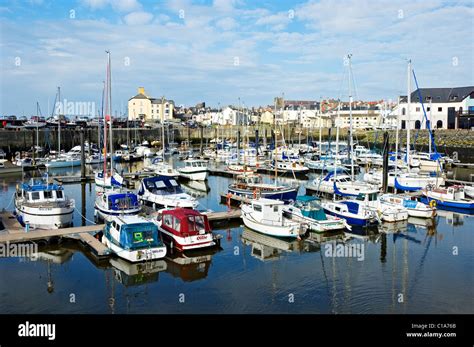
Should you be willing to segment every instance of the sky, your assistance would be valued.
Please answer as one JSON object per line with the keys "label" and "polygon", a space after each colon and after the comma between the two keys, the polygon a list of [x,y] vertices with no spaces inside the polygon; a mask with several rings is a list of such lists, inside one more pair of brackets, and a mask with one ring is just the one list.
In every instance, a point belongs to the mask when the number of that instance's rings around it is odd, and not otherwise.
{"label": "sky", "polygon": [[245,106],[271,105],[276,95],[292,100],[347,99],[349,94],[347,54],[352,54],[352,93],[357,100],[396,100],[398,95],[407,95],[407,58],[412,60],[420,87],[450,87],[474,85],[474,16],[473,1],[439,0],[308,0],[304,1],[238,0],[169,0],[159,1],[137,0],[22,0],[1,0],[0,5],[0,82],[1,94],[0,115],[34,115],[38,101],[43,115],[51,113],[57,87],[61,86],[61,98],[76,103],[93,103],[99,108],[106,69],[106,50],[111,51],[112,69],[112,96],[114,113],[125,114],[128,100],[136,94],[141,85],[151,97],[172,99],[178,105],[190,106],[203,101],[213,107],[240,103]]}

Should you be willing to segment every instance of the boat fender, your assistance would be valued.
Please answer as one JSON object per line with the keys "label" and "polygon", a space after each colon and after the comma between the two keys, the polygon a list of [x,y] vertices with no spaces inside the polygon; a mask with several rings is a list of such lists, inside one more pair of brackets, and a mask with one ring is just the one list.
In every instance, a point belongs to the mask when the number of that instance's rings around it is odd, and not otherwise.
{"label": "boat fender", "polygon": [[432,200],[429,202],[429,206],[432,208],[436,208],[437,204],[436,200]]}

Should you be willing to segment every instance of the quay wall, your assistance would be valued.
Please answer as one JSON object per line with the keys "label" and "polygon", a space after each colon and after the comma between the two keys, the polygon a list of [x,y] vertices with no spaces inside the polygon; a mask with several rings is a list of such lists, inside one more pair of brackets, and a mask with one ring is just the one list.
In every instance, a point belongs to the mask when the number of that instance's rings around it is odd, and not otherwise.
{"label": "quay wall", "polygon": [[[449,130],[435,130],[435,136],[438,152],[450,155],[454,152],[458,152],[458,158],[463,162],[474,162],[474,131],[465,129]],[[240,130],[242,143],[248,137],[250,141],[255,141],[255,130],[259,129],[259,137],[262,142],[266,132],[267,143],[271,142],[272,127],[266,125],[258,126],[240,127],[232,126],[202,128],[203,146],[216,136],[236,140],[238,130]],[[36,130],[12,130],[0,129],[0,147],[6,152],[9,157],[16,152],[30,149],[37,141]],[[119,144],[126,144],[127,140],[140,142],[144,140],[152,141],[161,141],[162,132],[161,128],[147,129],[137,129],[113,128],[114,147],[117,148]],[[178,143],[189,138],[194,147],[199,147],[201,140],[201,128],[188,128],[181,126],[175,126],[169,130],[165,136],[166,141],[170,140]],[[287,142],[292,141],[297,144],[300,139],[303,144],[307,138],[317,141],[319,137],[319,129],[303,129],[299,134],[295,127],[286,127],[280,128],[279,142],[283,134]],[[380,147],[383,139],[383,130],[374,131],[354,130],[354,140],[365,146]],[[80,130],[66,128],[61,130],[61,148],[67,150],[80,143]],[[57,149],[57,129],[39,129],[38,138],[39,145],[53,149]],[[416,143],[416,148],[426,150],[428,149],[428,130],[412,130],[411,135],[411,144]],[[85,132],[85,139],[92,142],[97,143],[97,129],[87,128]],[[322,132],[322,140],[327,141],[330,133],[332,141],[335,137],[335,129],[324,128]],[[402,130],[398,133],[400,146],[406,145],[406,131]],[[395,130],[390,130],[389,139],[391,149],[395,149]],[[348,135],[347,129],[340,129],[340,140],[346,140]]]}

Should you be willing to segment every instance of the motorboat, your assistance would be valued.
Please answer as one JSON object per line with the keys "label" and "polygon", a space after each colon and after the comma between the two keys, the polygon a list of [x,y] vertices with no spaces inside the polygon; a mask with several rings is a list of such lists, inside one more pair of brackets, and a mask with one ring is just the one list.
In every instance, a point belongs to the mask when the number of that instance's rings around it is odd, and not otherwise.
{"label": "motorboat", "polygon": [[257,199],[252,199],[249,204],[243,204],[241,208],[242,214],[241,216],[246,227],[267,235],[280,237],[297,238],[306,233],[307,229],[307,225],[300,221],[294,221],[284,216],[284,202],[278,200],[262,198]]}
{"label": "motorboat", "polygon": [[105,226],[103,231],[102,242],[105,246],[109,248],[118,256],[131,262],[137,262],[158,259],[165,257],[167,250],[159,235],[158,227],[153,223],[139,216],[113,216],[109,222]]}

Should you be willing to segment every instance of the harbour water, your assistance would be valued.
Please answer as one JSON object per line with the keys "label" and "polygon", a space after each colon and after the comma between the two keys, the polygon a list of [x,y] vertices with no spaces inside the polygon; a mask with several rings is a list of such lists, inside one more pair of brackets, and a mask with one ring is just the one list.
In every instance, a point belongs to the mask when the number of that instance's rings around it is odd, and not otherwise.
{"label": "harbour water", "polygon": [[[301,241],[284,241],[262,235],[238,225],[215,231],[223,236],[220,249],[208,252],[190,253],[185,257],[174,254],[164,260],[149,263],[131,264],[117,258],[112,258],[98,263],[87,250],[74,241],[65,241],[57,245],[40,247],[39,259],[0,257],[0,312],[5,313],[314,313],[440,313],[474,313],[474,216],[440,210],[434,220],[413,219],[401,224],[385,224],[378,228],[353,234],[331,235],[312,234]],[[219,203],[219,194],[225,192],[231,179],[217,176],[210,176],[206,184],[183,184],[184,188],[199,198],[200,208],[218,211],[228,209]],[[94,219],[94,183],[64,185],[65,192],[76,200],[74,226],[91,224]],[[12,196],[19,179],[0,178],[0,209],[13,210]],[[330,254],[329,247],[338,245],[363,252],[359,254]],[[62,169],[54,174],[78,174],[76,170]],[[303,194],[305,181],[299,180]]]}

